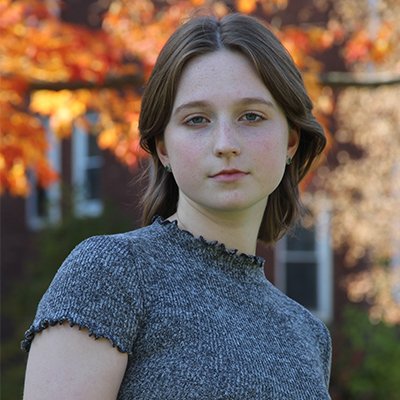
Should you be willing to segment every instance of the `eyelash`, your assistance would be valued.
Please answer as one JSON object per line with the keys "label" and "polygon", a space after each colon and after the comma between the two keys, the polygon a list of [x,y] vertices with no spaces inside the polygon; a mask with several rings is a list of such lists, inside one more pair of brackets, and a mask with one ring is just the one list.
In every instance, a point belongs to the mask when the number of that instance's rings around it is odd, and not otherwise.
{"label": "eyelash", "polygon": [[[248,112],[241,116],[240,119],[250,123],[257,123],[266,120],[266,118],[254,112]],[[184,124],[191,126],[199,126],[208,121],[205,117],[199,116],[195,116],[184,121]],[[256,119],[252,120],[246,120],[245,117],[250,115],[256,117]],[[194,122],[195,119],[201,119],[201,122]]]}
{"label": "eyelash", "polygon": [[[184,124],[192,126],[201,125],[207,119],[201,116],[195,116],[188,119],[185,122],[184,120]],[[196,119],[202,119],[202,121],[197,123],[195,123],[192,121]]]}
{"label": "eyelash", "polygon": [[266,118],[254,112],[250,112],[246,113],[240,118],[243,119],[247,116],[252,115],[250,116],[255,116],[258,117],[254,120],[245,120],[246,122],[255,123],[265,120],[266,120]]}

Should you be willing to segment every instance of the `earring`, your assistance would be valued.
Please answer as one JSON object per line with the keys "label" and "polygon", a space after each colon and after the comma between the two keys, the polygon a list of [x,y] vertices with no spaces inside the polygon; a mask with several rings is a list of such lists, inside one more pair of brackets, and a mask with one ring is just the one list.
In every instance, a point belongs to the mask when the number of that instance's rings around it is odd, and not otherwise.
{"label": "earring", "polygon": [[290,165],[292,162],[292,158],[289,156],[287,156],[286,159],[286,165]]}
{"label": "earring", "polygon": [[171,166],[168,162],[165,166],[165,170],[168,172],[171,172],[172,170]]}

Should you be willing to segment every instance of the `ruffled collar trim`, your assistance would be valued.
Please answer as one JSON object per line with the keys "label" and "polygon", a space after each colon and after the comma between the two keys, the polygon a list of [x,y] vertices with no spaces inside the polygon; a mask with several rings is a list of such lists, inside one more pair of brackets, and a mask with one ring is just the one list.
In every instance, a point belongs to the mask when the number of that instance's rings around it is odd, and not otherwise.
{"label": "ruffled collar trim", "polygon": [[252,264],[252,266],[259,268],[263,268],[265,260],[262,257],[243,253],[238,254],[238,249],[232,250],[226,248],[225,244],[221,243],[218,243],[218,241],[210,241],[206,240],[203,236],[196,237],[190,232],[186,230],[178,228],[178,220],[170,221],[159,216],[154,216],[152,220],[152,224],[156,223],[167,228],[175,231],[175,232],[184,234],[193,241],[199,244],[203,247],[207,247],[211,249],[215,249],[220,252],[229,256]]}

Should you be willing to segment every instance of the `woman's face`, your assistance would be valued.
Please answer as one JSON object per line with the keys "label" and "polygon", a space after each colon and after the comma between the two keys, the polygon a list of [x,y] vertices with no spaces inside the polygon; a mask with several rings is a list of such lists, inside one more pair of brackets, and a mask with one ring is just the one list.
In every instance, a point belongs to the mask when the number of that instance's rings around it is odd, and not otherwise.
{"label": "woman's face", "polygon": [[223,50],[194,58],[185,67],[180,79],[170,120],[165,130],[163,140],[157,141],[157,152],[163,164],[169,163],[179,189],[178,211],[182,205],[203,212],[229,212],[254,211],[263,214],[269,196],[279,184],[285,171],[287,155],[293,156],[298,146],[299,135],[296,129],[289,130],[286,118],[250,61],[240,53]]}

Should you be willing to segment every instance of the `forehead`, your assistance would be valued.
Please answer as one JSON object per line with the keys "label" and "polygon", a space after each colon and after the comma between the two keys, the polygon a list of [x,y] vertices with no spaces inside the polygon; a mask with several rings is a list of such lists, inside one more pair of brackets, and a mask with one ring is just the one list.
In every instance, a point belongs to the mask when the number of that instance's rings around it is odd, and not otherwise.
{"label": "forehead", "polygon": [[174,104],[174,108],[179,107],[181,103],[185,101],[212,100],[226,101],[231,98],[244,97],[258,97],[263,96],[267,99],[275,103],[274,99],[262,80],[254,65],[246,56],[241,53],[227,50],[220,50],[218,51],[198,56],[190,60],[185,66],[180,77],[177,90]]}

